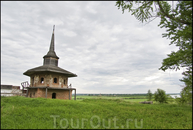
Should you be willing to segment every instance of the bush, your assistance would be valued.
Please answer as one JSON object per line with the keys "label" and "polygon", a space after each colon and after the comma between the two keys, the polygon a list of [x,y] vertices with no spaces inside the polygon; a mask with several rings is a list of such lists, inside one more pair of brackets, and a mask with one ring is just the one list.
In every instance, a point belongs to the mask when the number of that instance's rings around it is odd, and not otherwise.
{"label": "bush", "polygon": [[147,97],[148,101],[151,101],[152,97],[153,94],[152,94],[150,90],[148,90]]}
{"label": "bush", "polygon": [[155,101],[157,101],[161,103],[167,103],[167,96],[164,90],[160,89],[156,89],[158,90],[154,93],[154,97]]}

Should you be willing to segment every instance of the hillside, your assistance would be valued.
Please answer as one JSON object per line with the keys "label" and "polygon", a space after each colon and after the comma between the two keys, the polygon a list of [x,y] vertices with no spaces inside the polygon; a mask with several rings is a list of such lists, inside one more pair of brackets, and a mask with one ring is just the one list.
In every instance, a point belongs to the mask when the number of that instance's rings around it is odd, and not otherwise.
{"label": "hillside", "polygon": [[64,128],[71,129],[76,128],[80,129],[82,128],[87,129],[100,128],[98,129],[113,128],[117,128],[136,129],[136,128],[153,129],[161,128],[168,129],[192,129],[192,106],[179,106],[175,104],[140,104],[137,102],[131,102],[118,99],[85,99],[81,101],[69,100],[50,99],[38,98],[28,98],[17,96],[13,97],[1,97],[1,128],[5,129],[60,129]]}

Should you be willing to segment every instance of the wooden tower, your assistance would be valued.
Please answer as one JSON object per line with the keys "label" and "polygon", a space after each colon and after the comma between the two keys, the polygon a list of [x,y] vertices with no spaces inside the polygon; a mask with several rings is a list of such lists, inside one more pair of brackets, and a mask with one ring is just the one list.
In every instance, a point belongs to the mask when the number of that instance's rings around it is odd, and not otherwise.
{"label": "wooden tower", "polygon": [[59,58],[56,54],[54,48],[54,30],[55,26],[54,25],[53,30],[50,46],[48,53],[43,57],[43,65],[35,68],[30,69],[23,73],[25,75],[29,76],[30,78],[30,86],[28,87],[27,96],[28,97],[42,97],[46,98],[65,99],[72,99],[72,90],[75,90],[75,100],[76,98],[76,89],[69,86],[68,85],[68,78],[73,77],[77,77],[77,75],[70,72],[59,67],[58,66],[58,62]]}

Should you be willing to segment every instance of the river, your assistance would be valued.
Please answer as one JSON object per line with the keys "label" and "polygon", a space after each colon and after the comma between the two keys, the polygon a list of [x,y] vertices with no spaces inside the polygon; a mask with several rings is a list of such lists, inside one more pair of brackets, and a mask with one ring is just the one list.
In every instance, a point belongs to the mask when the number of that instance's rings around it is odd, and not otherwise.
{"label": "river", "polygon": [[181,96],[179,94],[177,95],[169,95],[173,98],[175,98],[177,96],[179,99]]}

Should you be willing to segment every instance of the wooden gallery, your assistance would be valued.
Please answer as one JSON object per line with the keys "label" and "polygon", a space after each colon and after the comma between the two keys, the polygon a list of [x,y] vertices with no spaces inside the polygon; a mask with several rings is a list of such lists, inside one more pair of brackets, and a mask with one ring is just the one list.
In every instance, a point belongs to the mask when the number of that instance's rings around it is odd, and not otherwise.
{"label": "wooden gallery", "polygon": [[70,72],[59,67],[58,66],[58,61],[59,57],[56,54],[54,50],[54,27],[51,39],[50,47],[48,52],[43,58],[43,65],[35,68],[30,69],[23,73],[25,75],[29,76],[30,78],[30,84],[28,88],[27,86],[27,97],[32,97],[36,98],[39,97],[57,99],[72,99],[72,92],[74,89],[75,93],[74,98],[76,101],[76,89],[69,86],[68,85],[68,78],[73,77],[77,77],[77,75]]}

